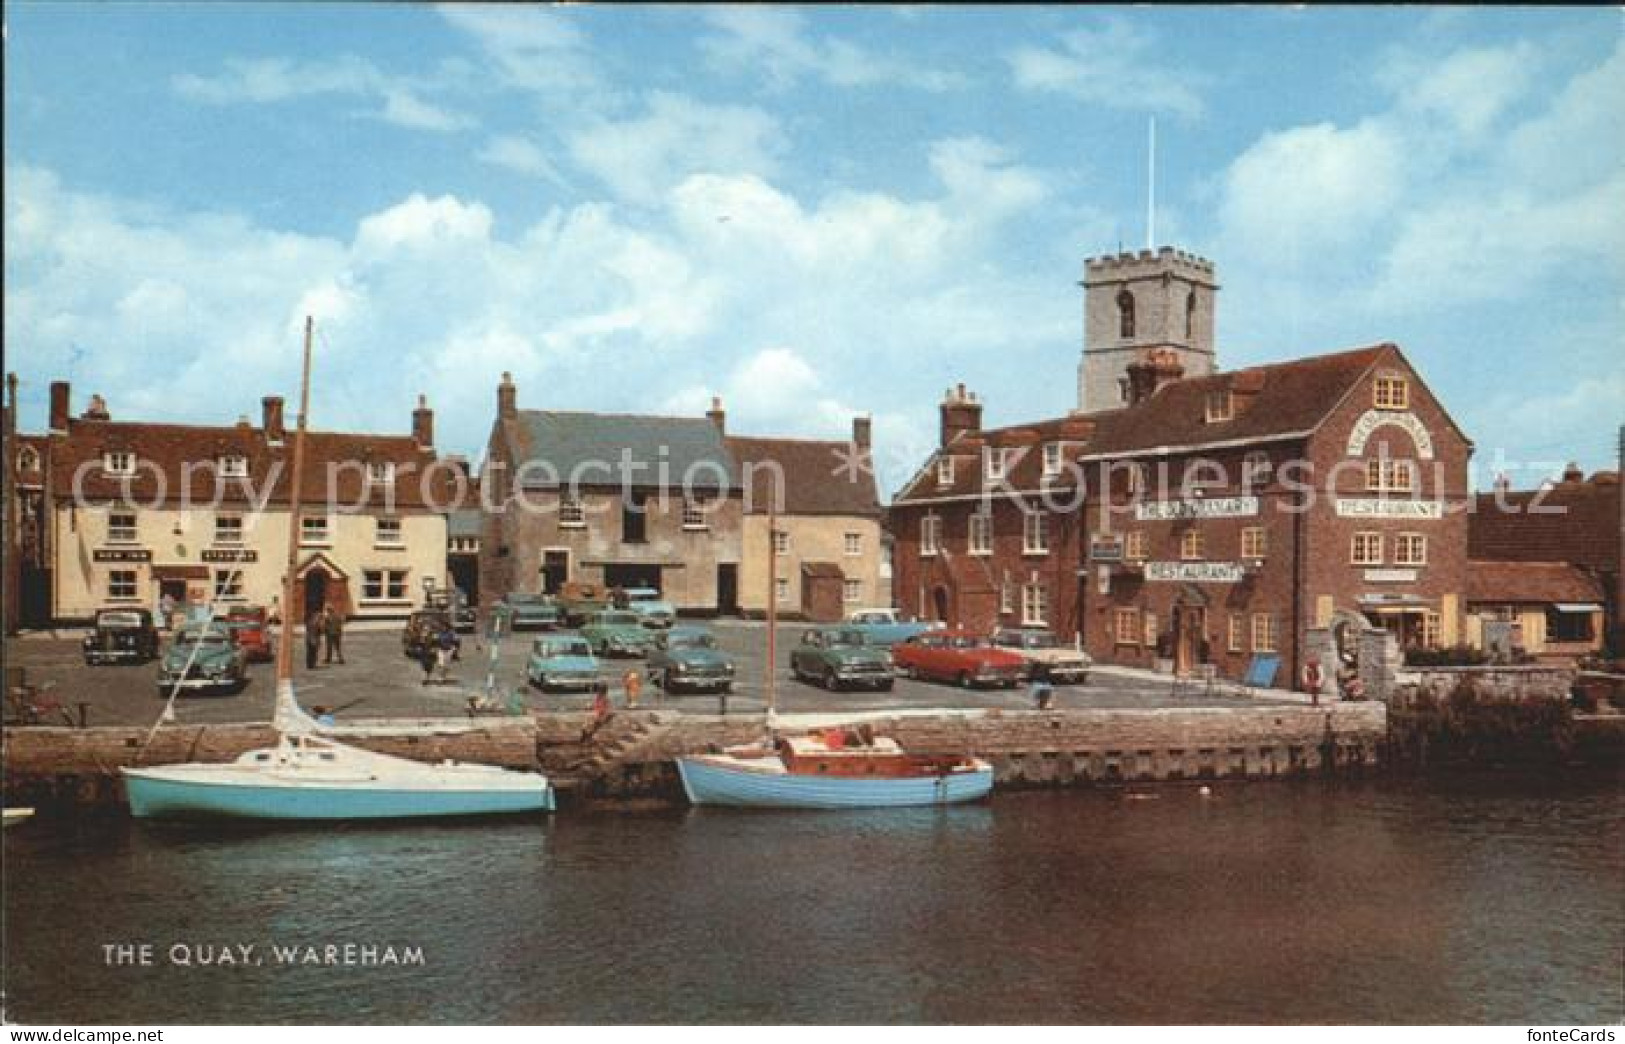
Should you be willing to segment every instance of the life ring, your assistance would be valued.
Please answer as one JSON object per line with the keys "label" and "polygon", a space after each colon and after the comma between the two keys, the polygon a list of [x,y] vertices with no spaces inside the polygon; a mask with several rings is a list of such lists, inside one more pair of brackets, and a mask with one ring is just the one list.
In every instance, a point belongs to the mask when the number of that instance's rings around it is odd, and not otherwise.
{"label": "life ring", "polygon": [[1314,693],[1320,692],[1324,685],[1324,675],[1318,662],[1311,661],[1304,666],[1302,674],[1302,679],[1305,690]]}

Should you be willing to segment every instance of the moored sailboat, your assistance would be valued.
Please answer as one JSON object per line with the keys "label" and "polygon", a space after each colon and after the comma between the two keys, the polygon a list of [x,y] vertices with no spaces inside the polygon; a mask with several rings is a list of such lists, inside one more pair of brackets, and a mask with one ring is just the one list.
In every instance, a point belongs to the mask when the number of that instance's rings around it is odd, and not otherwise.
{"label": "moored sailboat", "polygon": [[[122,769],[132,815],[143,818],[218,818],[268,820],[361,820],[550,811],[555,807],[552,787],[546,776],[492,766],[448,761],[430,764],[356,748],[322,735],[322,726],[299,706],[292,681],[293,627],[291,619],[280,628],[276,662],[275,746],[246,752],[231,763],[191,763]],[[306,320],[301,400],[291,474],[289,558],[283,597],[285,606],[293,607],[309,382],[312,323]]]}

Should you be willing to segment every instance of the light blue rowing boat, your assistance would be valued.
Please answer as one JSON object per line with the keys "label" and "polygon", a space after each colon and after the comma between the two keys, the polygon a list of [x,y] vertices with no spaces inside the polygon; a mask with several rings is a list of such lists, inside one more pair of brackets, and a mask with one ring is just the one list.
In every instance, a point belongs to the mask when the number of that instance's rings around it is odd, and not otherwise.
{"label": "light blue rowing boat", "polygon": [[785,738],[772,747],[736,748],[723,753],[681,757],[676,764],[689,800],[696,805],[798,809],[847,809],[944,805],[978,800],[988,795],[993,785],[993,769],[986,761],[970,757],[905,754],[891,739],[877,738],[868,743],[834,746],[817,737]]}

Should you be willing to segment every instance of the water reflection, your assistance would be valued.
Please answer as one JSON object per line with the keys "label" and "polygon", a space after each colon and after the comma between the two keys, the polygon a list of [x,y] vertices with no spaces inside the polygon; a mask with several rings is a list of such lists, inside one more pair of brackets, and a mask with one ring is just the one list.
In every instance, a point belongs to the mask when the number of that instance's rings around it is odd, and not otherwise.
{"label": "water reflection", "polygon": [[[23,1021],[787,1022],[1601,1022],[1620,1018],[1617,956],[1625,934],[1618,881],[1622,811],[1614,779],[1543,788],[1530,781],[1325,789],[1311,784],[1159,789],[1146,801],[1117,792],[1002,794],[986,805],[873,813],[787,814],[700,809],[495,822],[239,830],[119,823],[73,828],[36,824],[6,832],[8,1006]],[[134,941],[269,945],[368,944],[421,947],[424,967],[106,967],[102,944]]]}

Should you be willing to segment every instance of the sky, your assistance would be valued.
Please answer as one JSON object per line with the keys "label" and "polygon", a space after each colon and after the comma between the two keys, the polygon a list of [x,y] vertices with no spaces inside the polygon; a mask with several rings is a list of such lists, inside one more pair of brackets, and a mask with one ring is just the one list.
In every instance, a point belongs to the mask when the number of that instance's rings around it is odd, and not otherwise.
{"label": "sky", "polygon": [[20,375],[23,429],[44,428],[48,381],[70,379],[76,412],[98,391],[116,418],[231,423],[272,393],[296,397],[302,317],[317,319],[313,427],[407,434],[417,394],[435,407],[438,449],[480,456],[503,371],[513,372],[521,408],[699,414],[721,395],[734,433],[844,438],[856,413],[872,414],[882,495],[897,490],[934,447],[943,389],[962,381],[982,397],[988,426],[1057,416],[1076,406],[1084,258],[1147,245],[1147,125],[1156,119],[1156,240],[1209,257],[1218,267],[1218,360],[1226,370],[1384,341],[1398,342],[1476,445],[1475,484],[1502,470],[1525,486],[1574,459],[1588,470],[1615,467],[1625,396],[1625,18],[1611,9],[684,7],[15,3],[5,4],[4,330],[8,368]]}

